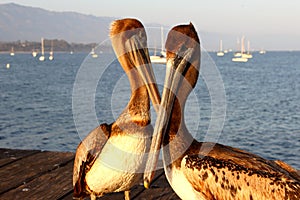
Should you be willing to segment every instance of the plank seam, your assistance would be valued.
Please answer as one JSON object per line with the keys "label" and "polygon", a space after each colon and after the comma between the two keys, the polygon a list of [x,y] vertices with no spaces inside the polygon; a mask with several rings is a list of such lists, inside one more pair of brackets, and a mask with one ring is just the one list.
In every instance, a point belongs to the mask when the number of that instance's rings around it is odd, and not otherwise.
{"label": "plank seam", "polygon": [[73,193],[73,189],[69,191],[57,199],[58,200],[62,200]]}
{"label": "plank seam", "polygon": [[[143,188],[143,189],[132,197],[130,198],[133,200],[137,199],[139,195],[143,193],[146,189],[147,188]],[[157,176],[152,182],[153,182],[157,181],[160,177],[164,175],[164,170],[163,170],[160,175]]]}
{"label": "plank seam", "polygon": [[23,185],[24,183],[28,183],[35,179],[36,178],[48,173],[66,165],[74,160],[74,157],[73,157],[69,159],[64,162],[61,163],[48,170],[46,170],[35,175],[26,179],[25,180],[24,182],[16,185],[5,190],[0,193],[0,195],[4,194]]}
{"label": "plank seam", "polygon": [[[28,157],[42,152],[43,151],[36,150],[38,151],[33,151],[33,152],[29,154],[13,160],[9,162],[2,165],[0,165],[0,168],[4,167],[15,162],[23,159]],[[23,150],[26,151],[28,150]],[[29,149],[28,151],[30,151]]]}

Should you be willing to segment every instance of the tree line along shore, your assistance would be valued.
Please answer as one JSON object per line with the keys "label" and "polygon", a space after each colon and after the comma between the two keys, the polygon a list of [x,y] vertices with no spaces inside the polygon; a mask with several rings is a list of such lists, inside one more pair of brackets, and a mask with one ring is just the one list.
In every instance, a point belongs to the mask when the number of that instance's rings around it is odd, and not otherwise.
{"label": "tree line along shore", "polygon": [[[80,43],[68,43],[67,41],[63,40],[53,39],[55,40],[44,39],[44,47],[45,51],[49,51],[52,49],[57,52],[89,52],[94,48],[96,48],[97,44],[98,43],[90,43],[86,44]],[[22,41],[18,40],[20,41],[6,42],[0,42],[0,53],[11,52],[11,51],[18,52],[24,52],[41,51],[41,42],[29,41]],[[105,46],[101,45],[99,51],[107,52],[107,51],[111,52],[111,47],[109,46]]]}

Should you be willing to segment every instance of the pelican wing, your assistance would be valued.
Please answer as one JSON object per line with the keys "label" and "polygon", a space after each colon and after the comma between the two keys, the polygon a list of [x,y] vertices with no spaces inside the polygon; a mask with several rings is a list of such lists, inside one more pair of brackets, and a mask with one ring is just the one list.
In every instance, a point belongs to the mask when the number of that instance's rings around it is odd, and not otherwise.
{"label": "pelican wing", "polygon": [[298,171],[286,163],[280,160],[275,160],[274,163],[275,163],[281,167],[283,169],[289,172],[293,178],[294,178],[300,182],[300,173],[299,169]]}
{"label": "pelican wing", "polygon": [[84,185],[84,180],[86,172],[92,165],[96,159],[97,157],[101,152],[103,148],[110,136],[111,129],[111,125],[103,124],[102,124],[88,134],[88,136],[79,144],[77,148],[74,162],[73,177],[74,197],[83,197],[89,195],[85,192]]}
{"label": "pelican wing", "polygon": [[209,199],[282,199],[286,198],[293,199],[300,199],[300,183],[299,179],[274,162],[266,160],[253,154],[237,149],[221,145],[216,145],[206,157],[200,154],[191,154],[187,155],[182,159],[181,168],[186,178],[191,184],[195,191],[196,191],[202,194],[199,196],[205,196]]}

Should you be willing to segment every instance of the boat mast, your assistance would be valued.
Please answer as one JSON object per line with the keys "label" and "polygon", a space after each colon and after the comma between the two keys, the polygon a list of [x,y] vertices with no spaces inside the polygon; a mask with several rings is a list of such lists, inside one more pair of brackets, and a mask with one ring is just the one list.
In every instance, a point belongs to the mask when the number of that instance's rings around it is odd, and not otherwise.
{"label": "boat mast", "polygon": [[164,49],[164,33],[162,25],[161,27],[161,50],[163,53]]}
{"label": "boat mast", "polygon": [[245,47],[244,43],[245,39],[245,36],[243,36],[241,40],[241,53],[243,54],[245,51]]}
{"label": "boat mast", "polygon": [[51,40],[51,51],[53,54],[53,40]]}
{"label": "boat mast", "polygon": [[44,55],[44,38],[41,38],[41,49],[42,53],[41,51],[42,55]]}
{"label": "boat mast", "polygon": [[247,53],[250,54],[250,41],[248,39],[247,49]]}

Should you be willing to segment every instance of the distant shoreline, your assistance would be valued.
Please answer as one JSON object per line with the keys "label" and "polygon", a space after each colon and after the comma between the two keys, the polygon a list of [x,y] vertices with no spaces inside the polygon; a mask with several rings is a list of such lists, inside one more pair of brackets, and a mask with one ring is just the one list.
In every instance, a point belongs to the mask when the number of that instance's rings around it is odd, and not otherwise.
{"label": "distant shoreline", "polygon": [[[52,48],[54,52],[89,52],[93,49],[97,47],[97,43],[90,43],[86,44],[80,43],[68,43],[68,42],[64,40],[52,39],[54,40],[44,39],[44,46],[45,52],[49,52]],[[30,41],[21,41],[1,42],[0,40],[0,53],[9,53],[13,50],[15,53],[26,52],[30,52],[35,51],[40,52],[41,47],[41,43],[40,42]],[[113,49],[109,46],[105,46],[103,45],[96,49],[105,52],[110,51]]]}
{"label": "distant shoreline", "polygon": [[[32,54],[32,51],[16,51],[13,53],[18,54]],[[57,54],[70,53],[70,51],[54,51],[54,54]],[[74,54],[79,53],[90,53],[90,51],[73,51]],[[10,53],[10,51],[0,51],[0,55],[7,54],[9,55]],[[46,51],[45,54],[49,54],[49,51]],[[38,53],[40,53],[39,51]]]}
{"label": "distant shoreline", "polygon": [[[83,50],[70,50],[72,51],[66,50],[54,51],[55,54],[64,53],[71,53],[71,52],[75,54],[78,53],[89,53],[91,52],[90,49],[87,49]],[[268,50],[267,53],[271,53],[273,52],[277,53],[284,52],[300,52],[300,50]],[[15,54],[32,54],[32,51],[14,51]],[[9,56],[10,52],[11,51],[7,51],[8,50],[4,51],[0,51],[0,55],[8,54]],[[101,52],[106,53],[110,53],[114,52],[106,48],[106,51],[101,50]],[[211,50],[207,50],[208,53],[212,53],[213,54],[217,52],[218,51]],[[255,53],[259,54],[259,50],[255,50],[251,52],[254,53]],[[49,54],[50,51],[45,51],[45,54]],[[40,51],[37,51],[37,53],[40,53]],[[229,52],[228,54],[230,54]],[[232,52],[231,54],[233,54]]]}

